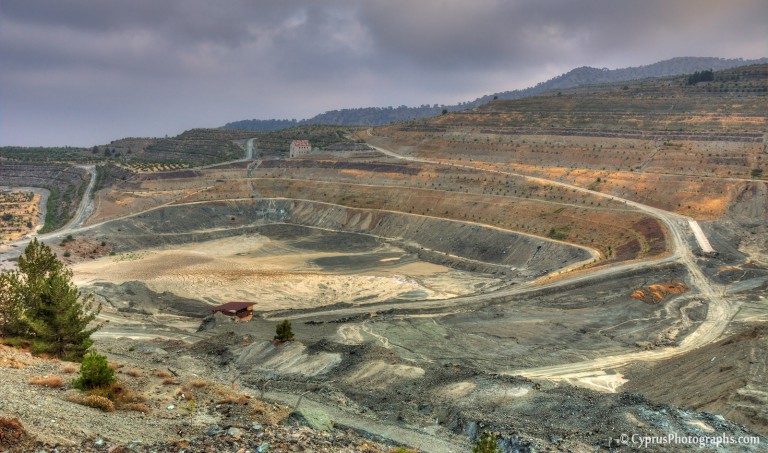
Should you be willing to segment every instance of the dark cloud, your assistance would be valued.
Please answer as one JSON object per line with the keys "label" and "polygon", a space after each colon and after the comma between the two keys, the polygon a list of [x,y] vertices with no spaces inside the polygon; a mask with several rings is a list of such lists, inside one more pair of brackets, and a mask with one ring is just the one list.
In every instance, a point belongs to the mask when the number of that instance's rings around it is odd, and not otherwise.
{"label": "dark cloud", "polygon": [[198,126],[214,126],[242,118],[305,117],[325,110],[344,107],[456,102],[496,91],[525,87],[581,65],[617,67],[646,64],[670,57],[691,55],[754,58],[768,55],[767,3],[763,0],[649,0],[641,2],[606,0],[475,0],[471,2],[436,0],[350,0],[212,1],[204,0],[63,1],[3,0],[0,13],[0,144],[95,144],[128,135],[165,135]]}
{"label": "dark cloud", "polygon": [[[385,2],[364,2],[361,18],[370,28],[381,51],[428,66],[449,69],[463,68],[470,64],[497,67],[520,65],[552,64],[563,61],[573,64],[583,64],[624,53],[662,56],[666,50],[688,54],[709,55],[708,49],[722,49],[735,56],[764,56],[767,46],[764,38],[767,28],[762,18],[768,13],[768,4],[758,0],[729,3],[710,1],[665,1],[619,2],[612,0],[565,0],[531,1],[479,0],[471,2],[394,0]],[[676,52],[666,56],[682,56]],[[722,27],[727,20],[727,30]]]}

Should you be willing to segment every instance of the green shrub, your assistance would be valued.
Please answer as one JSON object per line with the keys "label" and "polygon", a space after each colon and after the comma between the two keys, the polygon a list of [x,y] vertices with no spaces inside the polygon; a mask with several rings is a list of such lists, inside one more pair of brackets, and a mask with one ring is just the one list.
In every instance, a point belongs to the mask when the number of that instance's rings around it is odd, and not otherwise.
{"label": "green shrub", "polygon": [[102,387],[106,387],[115,382],[114,371],[110,368],[106,357],[95,352],[96,351],[92,351],[85,355],[80,367],[80,376],[72,383],[73,387],[83,390],[87,390]]}
{"label": "green shrub", "polygon": [[547,235],[550,238],[558,240],[565,240],[568,236],[567,232],[559,230],[553,227],[554,228],[551,228]]}
{"label": "green shrub", "polygon": [[476,444],[473,446],[472,453],[502,453],[498,446],[496,442],[495,436],[490,432],[484,432],[480,437]]}
{"label": "green shrub", "polygon": [[26,348],[30,346],[30,340],[24,338],[18,337],[5,337],[0,339],[0,343],[9,346],[17,348]]}
{"label": "green shrub", "polygon": [[281,342],[290,341],[294,339],[294,335],[292,332],[291,324],[289,320],[285,320],[276,326],[276,334],[274,339]]}

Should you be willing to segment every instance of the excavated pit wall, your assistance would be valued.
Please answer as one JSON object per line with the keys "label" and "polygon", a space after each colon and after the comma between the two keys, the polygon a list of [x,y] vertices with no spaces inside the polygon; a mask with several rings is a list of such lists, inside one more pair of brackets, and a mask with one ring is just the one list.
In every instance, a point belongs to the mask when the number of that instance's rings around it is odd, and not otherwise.
{"label": "excavated pit wall", "polygon": [[164,207],[123,220],[108,222],[98,228],[98,234],[118,244],[114,251],[123,252],[166,245],[204,241],[246,234],[263,234],[270,237],[274,230],[268,231],[264,226],[278,224],[297,225],[341,232],[367,234],[389,241],[429,261],[473,271],[512,274],[537,275],[592,258],[587,250],[564,243],[471,223],[395,212],[358,209],[312,201],[280,199],[255,199],[257,200],[216,201]]}

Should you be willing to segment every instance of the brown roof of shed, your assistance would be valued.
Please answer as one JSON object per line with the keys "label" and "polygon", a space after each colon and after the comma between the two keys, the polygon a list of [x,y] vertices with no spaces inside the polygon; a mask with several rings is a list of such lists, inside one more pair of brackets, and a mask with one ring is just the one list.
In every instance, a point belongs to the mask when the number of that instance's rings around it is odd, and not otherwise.
{"label": "brown roof of shed", "polygon": [[212,308],[212,312],[236,312],[247,308],[256,304],[253,302],[229,302]]}

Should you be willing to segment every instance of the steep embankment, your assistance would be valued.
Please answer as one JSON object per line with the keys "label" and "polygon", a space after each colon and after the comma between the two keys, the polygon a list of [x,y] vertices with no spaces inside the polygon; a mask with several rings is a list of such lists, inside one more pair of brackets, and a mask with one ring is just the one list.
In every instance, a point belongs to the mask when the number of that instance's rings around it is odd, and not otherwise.
{"label": "steep embankment", "polygon": [[276,223],[285,223],[353,233],[360,233],[396,241],[398,246],[418,254],[424,259],[475,271],[502,273],[537,275],[592,258],[587,250],[566,244],[473,223],[449,220],[425,216],[385,211],[357,209],[336,205],[306,201],[279,199],[204,202],[160,208],[123,220],[109,222],[99,227],[96,234],[100,237],[108,237],[117,243],[115,251],[120,252],[164,245],[201,241],[252,233],[269,234],[259,227]]}
{"label": "steep embankment", "polygon": [[665,239],[662,227],[658,221],[639,212],[607,208],[599,202],[576,206],[555,202],[543,202],[522,198],[396,187],[270,178],[248,180],[222,184],[187,197],[181,202],[261,197],[273,198],[282,197],[331,203],[359,209],[372,209],[439,217],[466,222],[473,222],[544,237],[548,237],[599,250],[604,258],[615,260],[625,260],[657,255],[665,251]]}
{"label": "steep embankment", "polygon": [[[749,327],[730,337],[685,355],[683,360],[670,360],[647,367],[636,367],[627,374],[630,380],[625,389],[629,391],[639,391],[645,393],[652,400],[720,414],[735,422],[743,424],[764,435],[768,432],[768,386],[764,378],[768,361],[768,327],[763,325]],[[686,382],[686,386],[670,386],[669,382]]]}
{"label": "steep embankment", "polygon": [[32,187],[43,188],[50,191],[46,207],[47,213],[43,232],[49,232],[61,227],[75,214],[89,180],[89,173],[82,168],[65,164],[47,163],[31,163],[5,160],[0,163],[0,179],[3,185]]}
{"label": "steep embankment", "polygon": [[729,204],[748,180],[762,179],[767,173],[764,137],[768,124],[765,107],[768,90],[768,65],[759,65],[716,72],[713,81],[689,84],[686,77],[647,80],[618,85],[592,86],[513,101],[493,101],[475,110],[445,115],[432,119],[377,128],[366,141],[384,144],[401,154],[446,161],[473,164],[570,183],[704,220],[715,219],[726,213]]}

